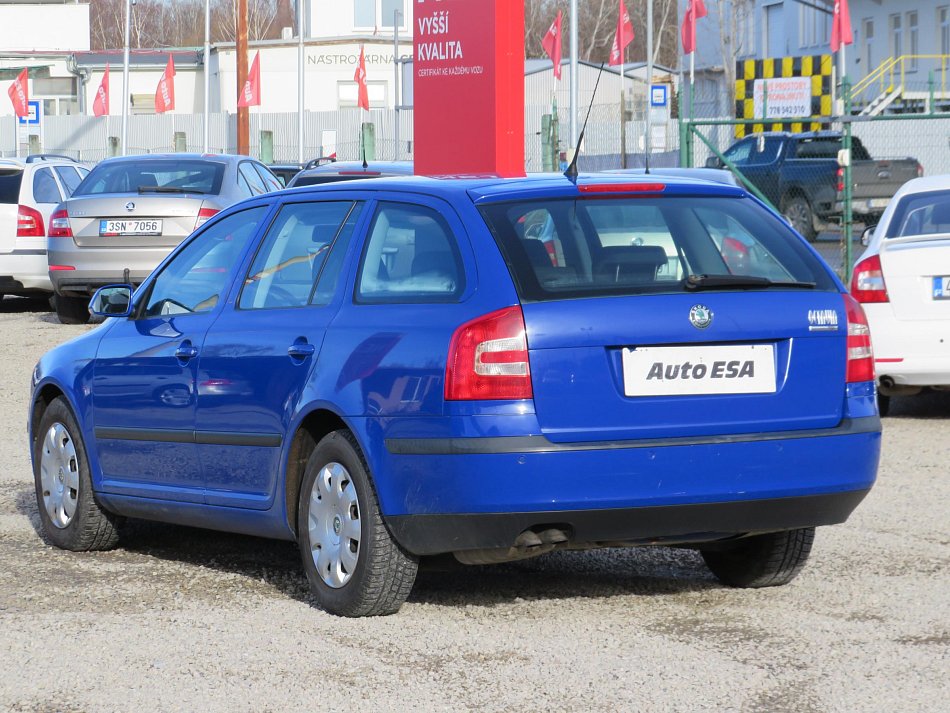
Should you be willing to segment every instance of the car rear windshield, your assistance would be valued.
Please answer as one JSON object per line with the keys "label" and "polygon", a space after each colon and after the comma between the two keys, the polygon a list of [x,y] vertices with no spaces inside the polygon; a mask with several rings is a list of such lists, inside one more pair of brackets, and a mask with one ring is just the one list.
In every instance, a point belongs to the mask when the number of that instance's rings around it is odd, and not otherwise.
{"label": "car rear windshield", "polygon": [[891,238],[950,233],[950,191],[939,190],[908,195],[900,199],[887,228],[886,238]]}
{"label": "car rear windshield", "polygon": [[482,206],[482,212],[505,257],[522,299],[533,301],[592,296],[688,291],[699,289],[756,289],[783,288],[837,290],[827,268],[783,222],[749,199],[728,197],[662,197],[535,200]]}
{"label": "car rear windshield", "polygon": [[77,196],[116,193],[194,193],[215,195],[220,193],[225,165],[214,161],[163,159],[145,160],[103,163],[94,168],[72,195]]}
{"label": "car rear windshield", "polygon": [[21,181],[23,171],[18,169],[13,171],[0,169],[0,204],[18,204]]}

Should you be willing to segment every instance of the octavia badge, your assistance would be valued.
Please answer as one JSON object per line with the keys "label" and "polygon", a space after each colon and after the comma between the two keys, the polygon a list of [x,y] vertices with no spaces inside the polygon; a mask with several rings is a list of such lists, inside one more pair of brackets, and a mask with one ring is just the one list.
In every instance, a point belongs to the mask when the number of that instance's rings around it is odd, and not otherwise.
{"label": "octavia badge", "polygon": [[713,316],[712,311],[704,305],[697,304],[692,307],[689,314],[689,319],[692,325],[698,329],[705,329],[711,324]]}
{"label": "octavia badge", "polygon": [[135,209],[135,205],[134,202],[130,201],[126,203],[125,208],[127,211],[131,212]]}

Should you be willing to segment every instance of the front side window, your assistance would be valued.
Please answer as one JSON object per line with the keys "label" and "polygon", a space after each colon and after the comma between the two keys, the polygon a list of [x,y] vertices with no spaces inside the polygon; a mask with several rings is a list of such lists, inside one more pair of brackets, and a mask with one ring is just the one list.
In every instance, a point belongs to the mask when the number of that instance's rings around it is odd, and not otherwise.
{"label": "front side window", "polygon": [[260,309],[304,306],[308,304],[313,287],[329,252],[354,204],[350,201],[297,203],[285,205],[271,226],[246,276],[239,302],[240,309]]}
{"label": "front side window", "polygon": [[464,290],[464,274],[455,237],[443,217],[433,209],[417,205],[382,203],[377,210],[363,254],[357,287],[358,302],[408,302],[455,301]]}
{"label": "front side window", "polygon": [[33,183],[33,188],[34,200],[38,203],[60,203],[62,199],[59,189],[50,169],[41,169],[34,172]]}
{"label": "front side window", "polygon": [[[483,206],[481,210],[506,259],[522,299],[537,301],[597,296],[689,291],[700,277],[717,276],[716,289],[767,288],[772,283],[796,283],[795,288],[836,289],[832,279],[822,265],[783,223],[749,199],[707,196],[617,198],[537,200]],[[551,226],[538,235],[524,229],[543,214]]]}
{"label": "front side window", "polygon": [[258,206],[227,216],[199,233],[182,248],[154,280],[139,316],[149,318],[167,315],[184,315],[211,311],[222,298],[230,283],[230,276],[235,263],[240,257],[247,243],[255,233],[258,224],[268,210],[268,206]]}

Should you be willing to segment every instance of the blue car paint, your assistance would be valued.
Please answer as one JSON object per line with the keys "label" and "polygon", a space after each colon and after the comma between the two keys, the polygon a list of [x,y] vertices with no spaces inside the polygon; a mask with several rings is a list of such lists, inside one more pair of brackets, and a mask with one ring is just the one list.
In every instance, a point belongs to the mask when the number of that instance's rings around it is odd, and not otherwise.
{"label": "blue car paint", "polygon": [[[562,179],[530,179],[523,190],[517,182],[488,180],[450,181],[416,178],[376,180],[371,187],[355,189],[352,184],[293,190],[293,200],[326,197],[366,200],[364,219],[348,249],[333,304],[275,314],[269,328],[291,334],[307,320],[306,330],[325,331],[311,367],[295,376],[290,400],[255,411],[236,394],[231,407],[208,407],[196,430],[279,429],[280,446],[197,446],[203,502],[182,495],[192,489],[168,483],[119,492],[105,479],[97,448],[88,448],[94,487],[104,505],[129,515],[293,540],[293,519],[282,493],[292,435],[308,415],[319,410],[333,414],[355,433],[373,474],[383,515],[614,507],[740,500],[865,489],[873,483],[880,446],[880,433],[783,439],[724,446],[720,444],[519,454],[443,455],[395,455],[386,448],[386,439],[475,438],[545,434],[552,441],[688,435],[702,430],[677,421],[675,400],[657,400],[653,430],[591,436],[541,424],[534,401],[490,402],[445,402],[441,395],[449,336],[459,323],[519,301],[506,265],[476,205],[510,197],[577,197],[577,189]],[[365,226],[378,201],[441,202],[459,241],[467,278],[466,294],[455,304],[359,305],[353,298]],[[101,341],[124,320],[114,320],[49,352],[36,367],[35,393],[51,385],[66,395],[78,417],[87,444],[95,443],[92,364]],[[550,304],[524,304],[525,315],[534,314],[528,335],[536,378],[556,375],[565,354],[548,363],[544,351],[568,318],[558,318]],[[798,427],[806,429],[876,414],[873,382],[847,385],[838,402],[804,418]],[[245,340],[269,351],[265,361],[234,362],[234,380],[248,383],[249,397],[261,395],[260,377],[287,346],[246,334]],[[242,313],[232,311],[241,282],[234,279],[228,296],[208,316],[234,333],[240,331]],[[666,179],[668,194],[749,196],[739,189]],[[841,297],[838,293],[772,294],[768,298],[798,300],[837,310],[844,324]],[[617,358],[578,339],[567,351],[583,365]],[[281,191],[225,210],[213,222],[258,202],[276,207],[291,194]],[[268,218],[233,270],[232,278],[246,270]],[[713,428],[713,432],[754,433],[754,418]],[[601,328],[617,323],[610,311],[640,297],[601,301],[607,313]],[[701,299],[723,305],[725,313],[735,293],[704,293]],[[144,405],[136,417],[155,424],[161,415]],[[595,385],[600,389],[617,388],[615,361],[602,374],[613,374],[614,382]],[[664,295],[661,299],[693,303],[695,295]],[[721,339],[743,339],[724,324]],[[210,346],[209,358],[224,350],[224,339]],[[795,348],[807,348],[807,340],[832,338],[799,336]],[[834,375],[844,387],[842,360]],[[257,414],[261,421],[243,421],[248,412]],[[577,474],[598,474],[593,482]],[[564,408],[556,400],[545,409]],[[570,311],[572,303],[556,303]]]}

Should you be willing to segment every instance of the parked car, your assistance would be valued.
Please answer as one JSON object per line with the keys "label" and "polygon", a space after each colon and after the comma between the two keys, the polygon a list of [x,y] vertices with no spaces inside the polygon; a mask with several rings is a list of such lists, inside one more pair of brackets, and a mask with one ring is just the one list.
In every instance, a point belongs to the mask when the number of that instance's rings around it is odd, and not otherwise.
{"label": "parked car", "polygon": [[46,246],[46,232],[51,216],[57,205],[70,195],[88,172],[88,168],[66,158],[33,155],[24,159],[0,159],[0,300],[4,294],[17,295],[53,294],[47,266]]}
{"label": "parked car", "polygon": [[83,323],[88,321],[88,298],[98,287],[117,282],[140,283],[169,252],[194,230],[222,209],[244,198],[262,194],[281,188],[279,181],[262,163],[244,156],[183,154],[135,155],[109,159],[98,164],[65,202],[51,215],[48,245],[48,270],[54,291],[57,315],[63,323]]}
{"label": "parked car", "polygon": [[[838,163],[838,153],[843,144],[841,132],[822,131],[797,134],[782,132],[769,132],[742,138],[722,154],[774,205],[789,219],[795,229],[810,240],[814,239],[825,222],[840,219],[843,208],[841,193],[843,173]],[[887,206],[890,199],[905,182],[923,174],[922,165],[914,158],[872,159],[858,137],[852,137],[852,206],[855,216],[864,221],[876,222]],[[714,156],[707,160],[707,167],[721,168],[723,164]]]}
{"label": "parked car", "polygon": [[926,389],[950,390],[950,340],[947,333],[950,322],[950,174],[911,180],[900,189],[872,233],[866,250],[853,269],[850,293],[864,306],[870,326],[877,370],[879,407],[886,414],[892,396],[918,394]]}
{"label": "parked car", "polygon": [[[756,587],[784,584],[796,576],[809,554],[816,526],[844,522],[874,482],[881,443],[870,344],[862,309],[821,259],[780,217],[736,187],[673,177],[583,176],[576,181],[552,175],[513,179],[395,178],[288,190],[245,201],[216,216],[181,245],[133,294],[131,286],[105,286],[91,302],[106,324],[48,352],[34,369],[29,438],[43,530],[56,546],[77,551],[116,546],[118,517],[137,517],[297,541],[316,602],[339,615],[394,613],[410,593],[420,557],[448,553],[467,565],[516,560],[559,549],[666,544],[697,548],[714,574],[729,586]],[[720,245],[734,227],[757,244],[741,273],[732,271]],[[550,253],[535,236],[551,219],[555,233]]]}
{"label": "parked car", "polygon": [[298,163],[289,163],[285,164],[268,164],[268,168],[276,177],[283,186],[287,186],[294,177],[302,170],[303,166]]}
{"label": "parked car", "polygon": [[667,176],[673,176],[703,180],[735,186],[740,185],[731,171],[719,168],[686,167],[656,167],[650,169],[649,174],[642,168],[606,169],[602,173],[613,174]]}
{"label": "parked car", "polygon": [[289,188],[370,178],[377,178],[395,176],[405,176],[413,174],[413,162],[407,161],[381,162],[377,161],[369,162],[364,166],[363,161],[343,162],[333,161],[302,170],[287,184]]}

